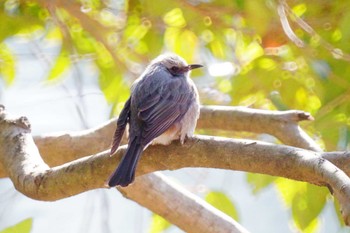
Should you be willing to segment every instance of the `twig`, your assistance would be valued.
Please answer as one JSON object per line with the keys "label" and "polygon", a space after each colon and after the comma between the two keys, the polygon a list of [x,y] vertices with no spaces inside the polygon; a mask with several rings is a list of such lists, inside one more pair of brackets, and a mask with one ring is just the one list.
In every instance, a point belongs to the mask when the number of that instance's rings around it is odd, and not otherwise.
{"label": "twig", "polygon": [[321,45],[328,51],[336,58],[338,59],[342,59],[349,62],[350,60],[350,54],[344,53],[341,49],[337,48],[336,48],[330,43],[325,40],[308,24],[302,19],[295,14],[286,2],[285,0],[280,0],[279,3],[278,8],[278,12],[280,16],[282,27],[288,37],[294,43],[299,47],[304,47],[305,43],[297,37],[293,31],[290,26],[286,15],[285,13],[286,11],[290,17],[307,33],[311,36],[318,39]]}
{"label": "twig", "polygon": [[[288,19],[285,13],[285,9],[284,4],[283,5],[282,3],[278,5],[277,10],[280,17],[282,28],[289,39],[299,47],[304,47],[305,45],[303,41],[296,36],[294,32],[290,26]],[[285,1],[281,1],[279,2],[283,2]]]}

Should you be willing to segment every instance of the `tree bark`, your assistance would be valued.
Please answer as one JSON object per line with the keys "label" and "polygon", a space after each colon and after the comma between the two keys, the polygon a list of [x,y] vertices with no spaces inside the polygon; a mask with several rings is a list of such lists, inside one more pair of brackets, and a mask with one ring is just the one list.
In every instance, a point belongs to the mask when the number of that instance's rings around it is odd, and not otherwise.
{"label": "tree bark", "polygon": [[141,205],[164,217],[170,222],[178,226],[186,232],[214,232],[216,233],[237,232],[249,232],[236,222],[230,217],[215,208],[203,200],[182,187],[168,179],[163,175],[159,173],[152,173],[147,175],[138,177],[136,182],[128,188],[121,188],[119,189],[124,196],[135,201]]}
{"label": "tree bark", "polygon": [[[145,152],[138,167],[137,176],[158,170],[171,170],[186,167],[212,167],[253,172],[279,176],[321,185],[330,186],[343,207],[343,216],[348,224],[349,212],[349,179],[346,174],[324,158],[328,158],[345,168],[344,163],[338,162],[338,157],[333,153],[314,152],[291,147],[271,144],[256,141],[238,140],[215,137],[198,136],[189,140],[182,146],[178,143],[174,143],[169,146],[151,146]],[[92,189],[104,187],[104,181],[116,166],[115,157],[120,158],[125,151],[125,147],[120,147],[112,158],[105,152],[81,158],[51,169],[42,161],[30,134],[29,125],[25,118],[12,118],[2,112],[0,119],[0,161],[6,168],[6,173],[12,180],[16,188],[21,192],[33,198],[43,200],[56,200]],[[298,120],[311,119],[305,113],[293,111],[274,114],[276,118],[273,122],[278,122],[275,127],[295,127]],[[103,127],[80,134],[70,135],[66,138],[75,138],[77,144],[82,140],[99,142],[91,136],[95,134],[100,135],[103,142],[100,146],[108,139],[101,132],[108,134],[114,131],[106,130],[115,124],[110,122]],[[54,151],[53,147],[59,148],[61,137],[36,138],[39,146],[41,141],[51,138],[52,143],[42,144]],[[59,157],[61,163],[67,162],[67,157],[72,156],[74,149],[65,151],[70,155],[66,157],[63,152]],[[210,121],[205,121],[203,115],[199,125],[203,127],[210,122],[219,122],[218,120]],[[86,147],[79,152],[77,158],[91,149]],[[342,152],[340,157],[343,161],[350,156]],[[226,122],[227,129],[232,130],[231,124]],[[140,177],[136,178],[135,187],[139,182]],[[302,141],[308,140],[313,141],[309,137],[305,137]],[[259,114],[253,113],[252,118]],[[98,150],[99,145],[92,149]],[[210,111],[210,116],[216,111]],[[267,117],[261,113],[262,118]],[[302,130],[297,126],[296,130]],[[320,150],[316,146],[314,150]],[[260,128],[254,127],[255,131]],[[143,175],[142,179],[148,177]]]}

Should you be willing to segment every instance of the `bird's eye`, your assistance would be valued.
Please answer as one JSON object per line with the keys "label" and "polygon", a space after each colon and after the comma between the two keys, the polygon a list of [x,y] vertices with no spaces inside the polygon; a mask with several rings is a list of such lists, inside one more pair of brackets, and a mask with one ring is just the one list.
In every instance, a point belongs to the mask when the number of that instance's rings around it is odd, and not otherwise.
{"label": "bird's eye", "polygon": [[179,67],[174,66],[172,67],[171,68],[171,72],[175,74],[179,72]]}

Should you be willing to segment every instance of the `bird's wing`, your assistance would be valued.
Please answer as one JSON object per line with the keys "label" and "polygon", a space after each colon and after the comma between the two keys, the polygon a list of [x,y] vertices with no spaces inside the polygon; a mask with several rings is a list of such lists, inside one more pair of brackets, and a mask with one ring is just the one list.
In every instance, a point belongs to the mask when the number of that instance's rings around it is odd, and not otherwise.
{"label": "bird's wing", "polygon": [[130,97],[125,104],[123,109],[120,114],[117,121],[117,128],[114,134],[111,151],[110,153],[113,154],[117,149],[118,148],[123,135],[127,124],[129,120],[130,115],[130,111],[131,97]]}
{"label": "bird's wing", "polygon": [[[146,145],[170,128],[174,123],[182,119],[195,97],[193,92],[184,77],[171,78],[169,77],[153,77],[152,81],[147,82],[147,86],[139,87],[144,90],[141,95],[137,95],[139,100],[136,105],[138,113],[138,118],[141,122],[142,126],[142,144]],[[139,91],[135,90],[139,93]]]}

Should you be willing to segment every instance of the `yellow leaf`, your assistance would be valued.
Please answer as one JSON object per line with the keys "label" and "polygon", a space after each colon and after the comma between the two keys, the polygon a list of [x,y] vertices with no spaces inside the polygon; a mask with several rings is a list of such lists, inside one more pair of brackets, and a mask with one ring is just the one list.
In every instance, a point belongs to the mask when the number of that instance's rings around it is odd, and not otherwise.
{"label": "yellow leaf", "polygon": [[34,221],[30,218],[28,219],[21,221],[23,222],[18,223],[15,225],[7,228],[1,231],[0,232],[1,233],[29,233],[31,231],[32,225],[32,221]]}
{"label": "yellow leaf", "polygon": [[168,26],[173,27],[182,28],[186,26],[186,21],[183,15],[183,13],[181,9],[179,8],[175,8],[168,12],[167,12],[163,18],[164,21]]}

